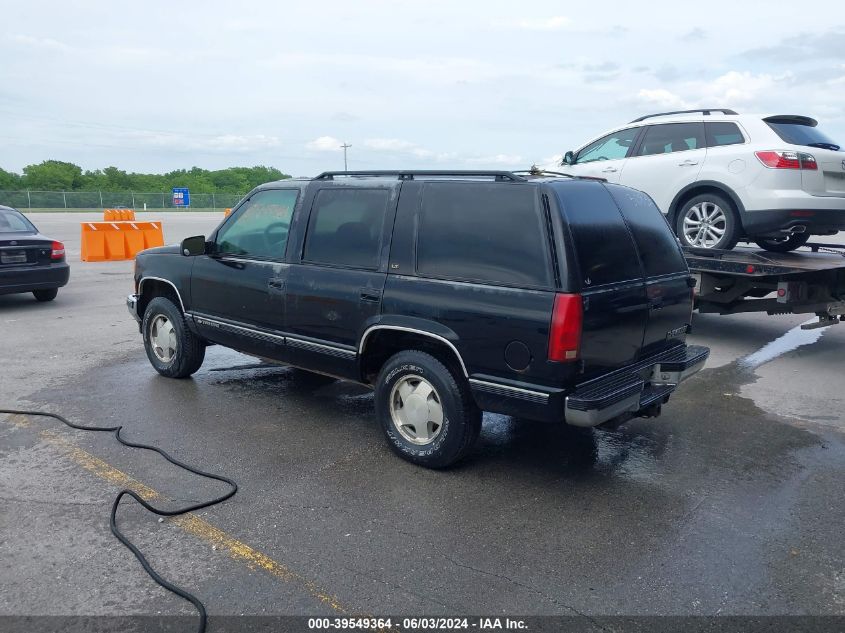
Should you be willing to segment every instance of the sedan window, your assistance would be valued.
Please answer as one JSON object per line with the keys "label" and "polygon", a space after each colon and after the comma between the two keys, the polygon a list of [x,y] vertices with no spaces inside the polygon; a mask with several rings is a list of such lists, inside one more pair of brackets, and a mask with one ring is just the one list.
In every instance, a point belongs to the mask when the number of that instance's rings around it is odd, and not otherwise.
{"label": "sedan window", "polygon": [[32,233],[37,232],[35,228],[23,215],[16,211],[9,209],[0,209],[0,233],[5,232],[19,232]]}

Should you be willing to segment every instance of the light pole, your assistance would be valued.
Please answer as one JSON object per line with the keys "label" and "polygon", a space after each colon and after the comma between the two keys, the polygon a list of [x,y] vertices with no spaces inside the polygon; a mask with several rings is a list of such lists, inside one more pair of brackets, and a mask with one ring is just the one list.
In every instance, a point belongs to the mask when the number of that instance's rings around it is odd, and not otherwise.
{"label": "light pole", "polygon": [[352,147],[352,145],[345,142],[344,143],[341,147],[343,149],[344,155],[344,171],[348,171],[347,160],[347,149]]}

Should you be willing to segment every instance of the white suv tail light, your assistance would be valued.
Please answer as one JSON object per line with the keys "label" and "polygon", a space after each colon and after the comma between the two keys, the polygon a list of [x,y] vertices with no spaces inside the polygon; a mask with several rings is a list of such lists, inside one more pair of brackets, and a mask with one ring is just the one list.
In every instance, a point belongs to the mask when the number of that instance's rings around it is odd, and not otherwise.
{"label": "white suv tail light", "polygon": [[770,150],[768,151],[757,151],[755,154],[762,164],[768,168],[779,169],[793,169],[818,170],[816,159],[811,155],[806,153],[791,151],[784,151]]}

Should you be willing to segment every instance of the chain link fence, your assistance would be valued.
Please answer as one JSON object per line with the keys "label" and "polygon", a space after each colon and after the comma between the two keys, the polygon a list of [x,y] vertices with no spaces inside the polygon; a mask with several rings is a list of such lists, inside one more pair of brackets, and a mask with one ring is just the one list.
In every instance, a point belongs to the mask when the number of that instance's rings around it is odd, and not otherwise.
{"label": "chain link fence", "polygon": [[[0,204],[20,209],[102,209],[120,207],[127,207],[137,210],[150,209],[174,209],[171,192],[148,192],[64,191],[0,191]],[[234,207],[245,194],[211,193],[190,193],[191,209],[222,209]]]}

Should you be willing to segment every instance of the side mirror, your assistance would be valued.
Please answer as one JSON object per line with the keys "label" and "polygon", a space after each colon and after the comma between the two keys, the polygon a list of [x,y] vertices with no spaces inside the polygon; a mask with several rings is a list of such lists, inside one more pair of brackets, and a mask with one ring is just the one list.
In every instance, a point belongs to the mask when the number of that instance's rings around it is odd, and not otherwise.
{"label": "side mirror", "polygon": [[573,151],[567,151],[563,157],[561,164],[564,165],[571,165],[575,164],[575,155]]}
{"label": "side mirror", "polygon": [[206,241],[205,236],[199,235],[201,236],[194,236],[183,239],[180,246],[180,250],[183,256],[194,256],[206,254]]}

